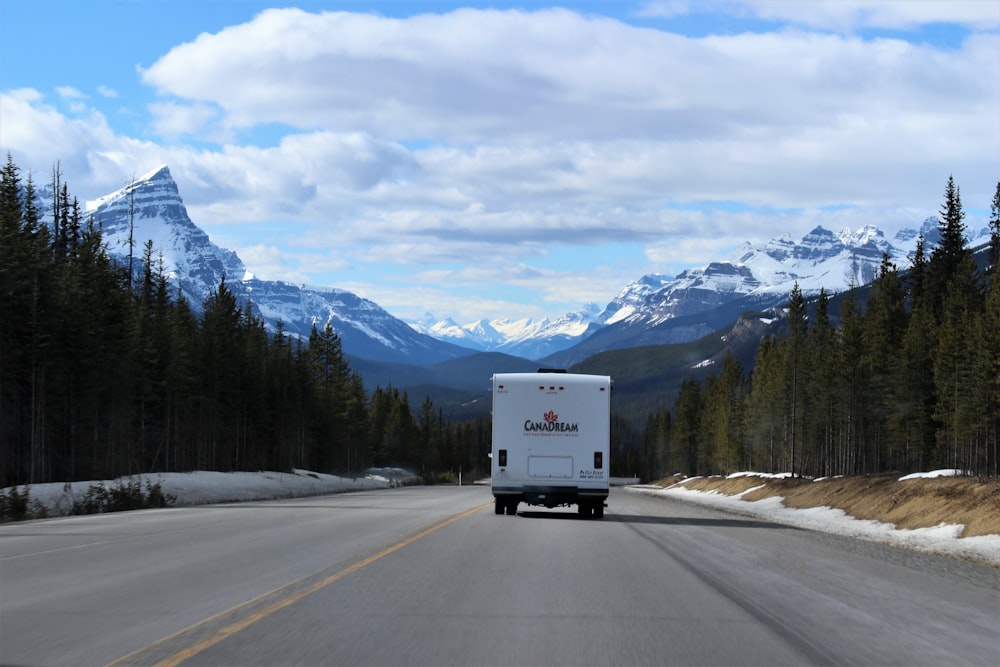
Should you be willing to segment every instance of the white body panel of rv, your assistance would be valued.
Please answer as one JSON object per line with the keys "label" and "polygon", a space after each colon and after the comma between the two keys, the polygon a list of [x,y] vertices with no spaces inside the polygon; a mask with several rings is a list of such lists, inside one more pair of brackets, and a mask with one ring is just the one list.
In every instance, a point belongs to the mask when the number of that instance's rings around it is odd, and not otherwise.
{"label": "white body panel of rv", "polygon": [[549,507],[576,505],[582,516],[603,517],[610,481],[610,403],[612,387],[611,377],[555,372],[497,374],[493,376],[492,450],[491,481],[497,514],[515,514],[519,503]]}

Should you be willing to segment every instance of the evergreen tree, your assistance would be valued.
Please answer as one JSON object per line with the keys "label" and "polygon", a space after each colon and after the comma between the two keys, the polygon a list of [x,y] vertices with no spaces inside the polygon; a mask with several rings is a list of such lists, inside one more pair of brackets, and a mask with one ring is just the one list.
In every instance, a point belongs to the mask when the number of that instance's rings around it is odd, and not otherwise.
{"label": "evergreen tree", "polygon": [[983,381],[985,408],[984,422],[985,426],[983,474],[995,476],[1000,472],[998,437],[1000,433],[1000,281],[995,267],[986,295],[982,327],[983,335]]}
{"label": "evergreen tree", "polygon": [[990,234],[990,254],[989,258],[990,266],[990,271],[995,278],[1000,269],[997,268],[1000,263],[1000,182],[998,182],[994,196],[991,205],[991,210],[989,222]]}
{"label": "evergreen tree", "polygon": [[837,365],[836,332],[829,316],[829,298],[825,290],[821,289],[809,332],[810,375],[807,381],[807,390],[812,408],[806,416],[805,431],[805,441],[811,452],[814,472],[822,477],[830,474],[839,408],[839,397],[837,385]]}
{"label": "evergreen tree", "polygon": [[785,429],[784,425],[786,393],[784,387],[784,348],[779,347],[776,338],[765,336],[758,347],[752,372],[746,410],[747,432],[749,441],[748,466],[760,468],[768,472],[776,472],[779,465],[779,450],[782,446]]}
{"label": "evergreen tree", "polygon": [[239,385],[240,348],[242,311],[223,277],[204,303],[201,330],[201,398],[197,467],[203,469],[229,471],[234,469],[237,425],[240,419],[238,395]]}
{"label": "evergreen tree", "polygon": [[933,361],[937,332],[931,305],[925,300],[917,300],[910,314],[901,344],[899,361],[895,366],[894,395],[896,399],[895,417],[893,421],[895,437],[902,442],[908,470],[923,470],[932,463],[935,446],[936,423],[933,418],[934,410],[937,401],[933,371]]}
{"label": "evergreen tree", "polygon": [[436,413],[432,399],[428,395],[421,405],[417,426],[419,440],[417,470],[422,478],[427,475],[429,468],[429,463],[432,459],[432,452],[439,446],[440,438]]}
{"label": "evergreen tree", "polygon": [[698,466],[699,448],[701,442],[702,394],[702,388],[697,379],[690,377],[683,381],[675,404],[673,427],[674,440],[676,447],[674,458],[675,463],[673,467],[690,476],[694,476],[699,474]]}
{"label": "evergreen tree", "polygon": [[671,415],[669,409],[664,409],[652,414],[647,417],[643,441],[644,450],[641,476],[644,481],[654,481],[661,478],[666,472],[673,472],[665,469],[665,463],[669,458],[669,439],[671,427]]}
{"label": "evergreen tree", "polygon": [[200,348],[200,326],[188,302],[178,288],[169,310],[166,325],[169,343],[167,371],[166,446],[163,469],[169,471],[196,470],[198,460],[196,444],[199,440],[196,429],[203,400],[201,381]]}
{"label": "evergreen tree", "polygon": [[943,309],[943,304],[950,283],[965,259],[970,253],[965,235],[964,213],[961,202],[960,191],[953,178],[949,177],[945,192],[945,199],[940,212],[939,230],[941,238],[940,244],[932,251],[927,272],[929,296],[936,318],[940,320]]}
{"label": "evergreen tree", "polygon": [[864,417],[867,381],[862,360],[864,355],[863,328],[863,317],[859,308],[855,290],[853,286],[841,304],[841,323],[838,330],[837,355],[837,386],[840,391],[841,423],[837,430],[839,435],[831,472],[835,474],[853,474],[874,472],[865,468],[866,423]]}
{"label": "evergreen tree", "polygon": [[735,472],[747,463],[745,452],[745,409],[747,397],[747,383],[742,365],[728,350],[723,360],[720,374],[712,389],[710,398],[706,398],[706,411],[713,440],[711,467],[715,471],[725,474]]}
{"label": "evergreen tree", "polygon": [[911,269],[908,273],[907,288],[907,295],[912,309],[916,308],[920,303],[928,302],[925,287],[927,274],[928,262],[925,251],[925,241],[922,233],[919,233],[914,254],[911,257]]}
{"label": "evergreen tree", "polygon": [[349,393],[351,375],[348,363],[343,353],[341,339],[333,328],[332,323],[327,322],[321,334],[314,325],[310,336],[309,351],[321,407],[320,419],[325,425],[324,431],[319,438],[324,450],[322,454],[323,468],[332,469],[338,460],[343,460],[344,452],[349,440],[348,425],[350,404]]}
{"label": "evergreen tree", "polygon": [[889,428],[898,400],[893,394],[894,384],[893,380],[900,355],[903,335],[907,321],[904,291],[897,269],[887,255],[883,255],[882,262],[876,278],[871,287],[863,324],[862,337],[864,348],[863,360],[867,382],[866,394],[870,397],[865,403],[865,420],[868,425],[866,444],[873,458],[869,465],[871,470],[898,469],[901,464],[896,449],[905,450],[903,439],[894,437]]}
{"label": "evergreen tree", "polygon": [[936,419],[942,424],[938,434],[938,449],[936,461],[940,465],[967,470],[974,469],[979,434],[978,430],[986,407],[983,403],[986,394],[973,388],[986,386],[988,379],[983,357],[985,347],[982,326],[982,307],[984,303],[977,286],[976,267],[970,253],[966,254],[952,276],[944,300],[933,367],[937,399]]}
{"label": "evergreen tree", "polygon": [[22,208],[20,171],[8,151],[6,163],[0,172],[0,472],[0,488],[19,478],[15,470],[20,469],[23,444],[20,440],[21,416],[25,402],[19,387],[25,361],[22,355],[24,306],[22,291],[25,274],[30,274],[29,260],[22,236]]}
{"label": "evergreen tree", "polygon": [[789,463],[792,477],[796,475],[797,464],[796,457],[796,446],[801,437],[802,423],[806,409],[806,396],[805,387],[807,376],[807,354],[805,349],[808,327],[804,298],[797,281],[793,286],[790,296],[787,315],[787,328],[785,342],[787,349],[786,381],[788,392],[790,428],[789,437]]}

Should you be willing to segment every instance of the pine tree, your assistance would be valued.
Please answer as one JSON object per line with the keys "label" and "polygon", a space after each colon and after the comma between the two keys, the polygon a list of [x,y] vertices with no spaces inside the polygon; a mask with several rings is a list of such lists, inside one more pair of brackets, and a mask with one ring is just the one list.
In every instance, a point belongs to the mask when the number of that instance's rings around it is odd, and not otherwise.
{"label": "pine tree", "polygon": [[641,476],[644,481],[654,481],[663,477],[665,472],[671,472],[664,467],[670,458],[669,451],[670,432],[672,424],[671,415],[669,409],[664,409],[651,414],[647,418],[643,441],[644,449]]}
{"label": "pine tree", "polygon": [[889,428],[898,398],[893,395],[893,378],[902,345],[902,337],[906,327],[907,319],[903,286],[897,270],[888,255],[884,255],[877,277],[872,284],[863,323],[864,364],[869,399],[865,404],[865,418],[867,425],[867,444],[873,458],[869,466],[871,470],[898,469],[900,462],[896,458],[896,446],[905,451],[905,445],[902,438],[894,438]]}
{"label": "pine tree", "polygon": [[918,300],[911,311],[901,343],[899,362],[895,365],[894,393],[896,400],[896,416],[894,420],[896,437],[902,440],[909,471],[925,469],[932,463],[937,426],[933,418],[934,410],[937,401],[932,366],[937,337],[937,329],[930,304],[923,300]]}
{"label": "pine tree", "polygon": [[430,396],[426,396],[421,406],[417,425],[419,436],[418,459],[417,470],[422,477],[426,478],[432,453],[439,444],[440,436],[437,426],[436,413],[433,402]]}
{"label": "pine tree", "polygon": [[788,306],[785,342],[787,349],[786,381],[788,389],[788,400],[790,424],[789,441],[789,463],[792,477],[796,476],[796,447],[801,437],[802,423],[805,412],[806,395],[805,386],[807,376],[807,354],[805,348],[808,328],[804,298],[800,287],[796,281],[791,292]]}
{"label": "pine tree", "polygon": [[324,444],[322,456],[322,468],[332,468],[335,461],[341,457],[349,439],[348,426],[350,404],[349,399],[350,371],[348,363],[343,353],[341,339],[333,328],[332,323],[327,322],[321,334],[314,325],[310,334],[309,349],[315,380],[316,389],[319,394],[322,408],[319,417],[324,425],[321,440]]}
{"label": "pine tree", "polygon": [[779,454],[778,449],[782,446],[785,432],[784,424],[786,395],[784,387],[784,350],[772,336],[765,336],[758,346],[750,382],[750,390],[746,407],[747,433],[749,441],[749,463],[768,472],[776,472],[778,468]]}
{"label": "pine tree", "polygon": [[942,314],[944,300],[950,283],[962,264],[966,256],[970,255],[965,234],[964,213],[961,202],[960,191],[953,178],[949,177],[945,192],[945,199],[940,212],[939,230],[941,237],[940,244],[932,251],[928,266],[928,282],[927,287],[935,316],[939,321]]}
{"label": "pine tree", "polygon": [[196,429],[200,407],[203,402],[200,367],[200,327],[189,303],[178,288],[169,310],[167,324],[169,345],[166,384],[167,388],[166,429],[167,448],[164,457],[163,470],[172,471],[197,469],[196,444],[199,440]]}
{"label": "pine tree", "polygon": [[833,453],[839,406],[839,398],[837,384],[837,370],[836,333],[829,315],[829,298],[825,290],[821,288],[808,336],[811,362],[807,390],[812,408],[806,417],[805,430],[805,441],[812,451],[815,473],[821,476],[829,475]]}
{"label": "pine tree", "polygon": [[235,455],[235,436],[240,415],[238,398],[241,349],[241,326],[242,312],[224,277],[204,302],[201,332],[202,401],[199,430],[201,442],[198,453],[198,468],[227,471],[233,470]]}
{"label": "pine tree", "polygon": [[837,385],[841,392],[839,400],[842,407],[838,441],[833,462],[832,474],[852,474],[872,472],[865,467],[866,424],[864,418],[867,380],[862,359],[864,354],[863,333],[863,318],[859,308],[855,289],[852,287],[842,302],[840,323],[837,342],[837,366],[838,370]]}
{"label": "pine tree", "polygon": [[991,205],[991,211],[989,223],[990,233],[990,271],[994,276],[994,280],[999,271],[998,266],[1000,263],[1000,182],[998,182],[994,196]]}
{"label": "pine tree", "polygon": [[701,438],[702,412],[703,402],[701,386],[697,379],[690,377],[683,381],[675,404],[673,427],[674,441],[676,447],[674,468],[690,476],[698,475],[698,457]]}
{"label": "pine tree", "polygon": [[984,419],[986,429],[984,447],[985,461],[983,467],[983,473],[995,476],[1000,472],[1000,447],[998,447],[998,436],[1000,436],[1000,280],[998,280],[998,271],[994,267],[993,276],[986,293],[982,328],[984,337],[983,346],[983,376],[984,400],[986,405]]}
{"label": "pine tree", "polygon": [[22,305],[19,294],[29,254],[24,247],[22,239],[22,215],[21,184],[19,170],[8,151],[7,161],[0,173],[0,472],[0,489],[20,479],[16,471],[20,466],[20,414],[24,404],[18,387],[24,363],[19,321],[25,314],[18,312]]}
{"label": "pine tree", "polygon": [[938,434],[938,447],[936,461],[939,465],[966,470],[972,470],[977,427],[983,415],[982,392],[973,388],[986,386],[980,361],[983,347],[981,307],[983,302],[977,292],[974,261],[967,255],[953,275],[945,296],[933,367],[937,399],[935,416],[942,426]]}
{"label": "pine tree", "polygon": [[734,472],[746,463],[745,448],[745,411],[747,396],[747,383],[742,365],[732,354],[727,351],[718,380],[714,384],[711,400],[706,399],[706,410],[713,436],[712,466],[714,470],[726,474]]}
{"label": "pine tree", "polygon": [[965,237],[964,214],[959,189],[949,177],[941,212],[941,244],[933,251],[928,267],[928,288],[930,303],[935,319],[937,340],[932,349],[936,400],[934,416],[942,426],[937,438],[937,462],[942,465],[968,465],[970,461],[959,461],[970,451],[968,446],[976,436],[970,431],[977,415],[969,395],[980,393],[968,391],[975,383],[980,331],[983,302],[976,267]]}

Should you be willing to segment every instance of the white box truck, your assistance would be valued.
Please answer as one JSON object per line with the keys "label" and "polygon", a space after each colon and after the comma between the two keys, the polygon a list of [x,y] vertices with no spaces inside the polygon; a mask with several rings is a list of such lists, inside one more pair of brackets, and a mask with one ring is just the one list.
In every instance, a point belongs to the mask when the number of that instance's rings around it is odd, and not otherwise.
{"label": "white box truck", "polygon": [[493,375],[491,482],[496,514],[516,515],[519,503],[549,507],[577,505],[580,516],[602,518],[609,489],[610,405],[612,382],[609,376],[575,374],[542,370],[536,373],[506,373]]}

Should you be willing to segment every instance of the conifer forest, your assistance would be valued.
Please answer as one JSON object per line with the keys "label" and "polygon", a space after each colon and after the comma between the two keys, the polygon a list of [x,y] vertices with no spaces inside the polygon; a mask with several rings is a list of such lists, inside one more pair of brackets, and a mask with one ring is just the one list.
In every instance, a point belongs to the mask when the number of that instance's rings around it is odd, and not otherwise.
{"label": "conifer forest", "polygon": [[[430,481],[489,475],[490,418],[448,422],[429,397],[414,405],[406,392],[390,387],[365,388],[361,375],[352,370],[333,327],[314,328],[307,340],[266,328],[247,303],[239,303],[223,280],[196,309],[172,286],[152,243],[138,244],[136,270],[109,255],[98,226],[86,217],[57,170],[53,172],[51,213],[42,217],[37,185],[7,156],[0,185],[0,488],[35,483],[109,479],[132,474],[199,470],[242,471],[302,469],[343,474],[382,464],[407,467]],[[940,214],[941,243],[928,251],[919,239],[909,267],[896,267],[886,259],[864,302],[848,293],[835,320],[828,312],[829,294],[806,300],[796,287],[789,296],[782,333],[761,339],[753,368],[746,369],[731,355],[708,380],[686,379],[675,401],[646,417],[642,430],[613,420],[612,475],[639,473],[647,480],[674,473],[699,475],[751,470],[821,476],[954,468],[976,475],[997,475],[1000,420],[1000,281],[996,280],[1000,242],[1000,182],[991,205],[989,260],[978,265],[967,243],[959,186],[949,177]]]}

